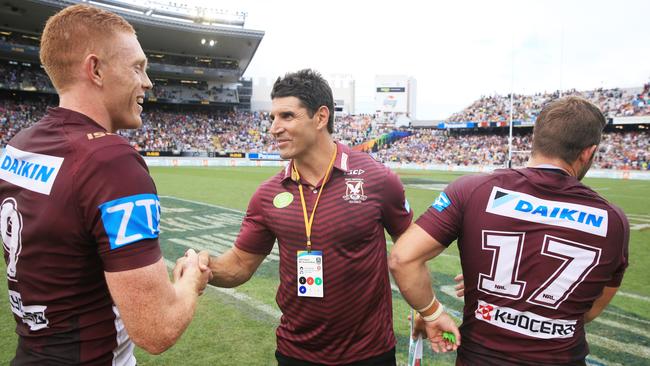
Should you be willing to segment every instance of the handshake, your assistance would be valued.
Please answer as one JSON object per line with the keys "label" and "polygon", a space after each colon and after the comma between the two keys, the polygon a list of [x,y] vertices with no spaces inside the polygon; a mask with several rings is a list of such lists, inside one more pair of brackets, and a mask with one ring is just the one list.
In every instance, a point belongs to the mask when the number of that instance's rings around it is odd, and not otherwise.
{"label": "handshake", "polygon": [[194,249],[188,249],[183,257],[180,257],[177,261],[172,273],[174,282],[176,284],[180,284],[188,286],[193,289],[199,296],[202,295],[208,283],[213,277],[213,273],[209,266],[210,256],[208,251],[201,251],[197,254]]}

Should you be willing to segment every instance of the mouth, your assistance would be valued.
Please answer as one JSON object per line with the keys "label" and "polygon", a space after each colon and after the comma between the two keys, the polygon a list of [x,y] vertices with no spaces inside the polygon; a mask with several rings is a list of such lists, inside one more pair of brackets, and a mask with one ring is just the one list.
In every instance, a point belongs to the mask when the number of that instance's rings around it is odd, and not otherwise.
{"label": "mouth", "polygon": [[144,95],[140,95],[136,97],[136,102],[140,107],[142,110],[142,106],[144,102]]}
{"label": "mouth", "polygon": [[280,140],[276,140],[277,145],[280,147],[286,146],[290,141],[291,140],[285,139],[278,139]]}

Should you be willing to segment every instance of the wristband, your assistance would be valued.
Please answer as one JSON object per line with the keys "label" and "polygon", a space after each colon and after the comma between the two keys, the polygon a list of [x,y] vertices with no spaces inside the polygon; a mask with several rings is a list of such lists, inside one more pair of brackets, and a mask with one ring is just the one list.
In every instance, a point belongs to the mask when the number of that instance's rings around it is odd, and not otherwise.
{"label": "wristband", "polygon": [[421,314],[422,319],[426,322],[431,322],[435,321],[441,316],[444,311],[444,308],[442,304],[441,303],[437,304],[439,305],[435,312],[433,314],[426,316],[422,316]]}
{"label": "wristband", "polygon": [[433,298],[429,304],[425,307],[421,309],[417,309],[415,310],[419,313],[422,313],[428,310],[433,307],[436,301],[436,297],[434,294]]}

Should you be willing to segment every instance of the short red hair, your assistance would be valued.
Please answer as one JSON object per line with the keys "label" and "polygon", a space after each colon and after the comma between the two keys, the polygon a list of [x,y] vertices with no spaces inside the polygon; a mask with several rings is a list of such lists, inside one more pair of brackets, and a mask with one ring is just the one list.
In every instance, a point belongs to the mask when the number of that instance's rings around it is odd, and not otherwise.
{"label": "short red hair", "polygon": [[57,91],[61,92],[74,83],[75,75],[74,68],[82,62],[89,53],[96,53],[101,54],[109,45],[111,37],[119,32],[135,34],[133,27],[121,16],[99,8],[82,4],[67,7],[48,19],[41,37],[40,50],[40,60]]}

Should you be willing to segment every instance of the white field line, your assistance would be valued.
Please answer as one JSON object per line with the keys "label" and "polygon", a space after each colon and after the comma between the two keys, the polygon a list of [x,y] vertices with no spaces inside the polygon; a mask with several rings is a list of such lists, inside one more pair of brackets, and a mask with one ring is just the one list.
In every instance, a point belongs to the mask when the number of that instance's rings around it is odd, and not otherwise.
{"label": "white field line", "polygon": [[630,316],[623,314],[622,314],[609,310],[605,309],[607,310],[604,310],[604,313],[614,316],[634,321],[638,323],[646,324],[650,325],[650,321],[640,318]]}
{"label": "white field line", "polygon": [[622,364],[616,363],[609,361],[601,359],[592,355],[588,355],[586,359],[586,361],[587,365],[600,366],[623,366]]}
{"label": "white field line", "polygon": [[[260,311],[270,316],[275,319],[279,320],[282,314],[279,310],[273,307],[263,303],[245,294],[238,292],[234,289],[228,288],[222,288],[214,286],[208,284],[208,288],[215,290],[227,295]],[[175,263],[166,259],[165,258],[165,263],[169,269],[174,269]]]}
{"label": "white field line", "polygon": [[646,302],[650,302],[650,297],[632,293],[630,293],[622,291],[618,291],[616,295],[617,296],[621,296],[634,299],[639,300]]}
{"label": "white field line", "polygon": [[627,343],[621,342],[604,337],[589,333],[587,333],[587,338],[588,342],[605,348],[619,352],[625,353],[646,359],[650,359],[650,348],[636,344],[631,343]]}

